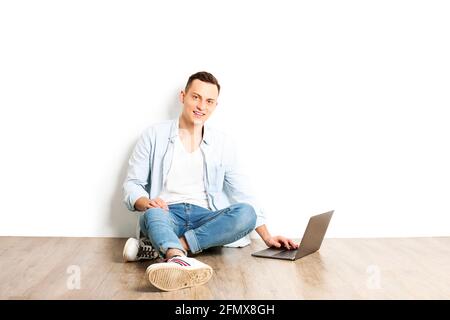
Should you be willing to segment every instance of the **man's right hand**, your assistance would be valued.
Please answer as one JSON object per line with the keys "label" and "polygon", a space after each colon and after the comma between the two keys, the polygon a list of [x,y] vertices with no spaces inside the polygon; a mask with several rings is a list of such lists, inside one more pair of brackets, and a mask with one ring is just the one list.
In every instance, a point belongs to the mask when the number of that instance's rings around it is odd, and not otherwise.
{"label": "man's right hand", "polygon": [[146,211],[147,209],[154,208],[160,208],[164,210],[168,211],[168,206],[165,201],[160,198],[150,199],[146,197],[142,197],[135,201],[134,208],[138,211]]}

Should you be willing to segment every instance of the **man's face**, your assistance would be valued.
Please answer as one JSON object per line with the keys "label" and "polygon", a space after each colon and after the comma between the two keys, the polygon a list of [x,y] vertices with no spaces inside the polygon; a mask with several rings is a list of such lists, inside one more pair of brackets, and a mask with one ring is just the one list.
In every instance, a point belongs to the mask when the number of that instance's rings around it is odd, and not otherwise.
{"label": "man's face", "polygon": [[216,108],[218,95],[219,94],[217,86],[213,84],[201,81],[202,80],[195,79],[191,84],[187,92],[183,91],[180,94],[180,100],[183,105],[182,117],[189,123],[196,125],[203,125],[205,121],[209,118]]}

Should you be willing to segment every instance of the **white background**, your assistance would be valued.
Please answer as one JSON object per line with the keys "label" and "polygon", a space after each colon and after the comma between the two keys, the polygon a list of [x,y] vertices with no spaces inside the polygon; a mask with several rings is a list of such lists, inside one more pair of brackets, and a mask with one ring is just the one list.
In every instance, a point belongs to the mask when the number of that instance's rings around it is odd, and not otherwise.
{"label": "white background", "polygon": [[450,104],[450,6],[447,1],[91,1],[0,1],[0,195],[0,235],[53,236],[132,236],[136,217],[122,205],[121,185],[125,175],[128,158],[139,134],[151,124],[175,117],[181,108],[176,98],[190,74],[202,70],[213,73],[222,85],[218,108],[210,121],[238,139],[242,157],[268,217],[271,233],[300,237],[310,215],[334,208],[335,212],[327,237],[450,236],[449,108]]}

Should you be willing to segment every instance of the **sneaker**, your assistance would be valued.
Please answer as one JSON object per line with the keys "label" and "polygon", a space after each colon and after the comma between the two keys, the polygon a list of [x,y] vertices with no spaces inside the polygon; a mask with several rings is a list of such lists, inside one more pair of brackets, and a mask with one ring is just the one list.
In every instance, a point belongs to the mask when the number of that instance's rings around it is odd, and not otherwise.
{"label": "sneaker", "polygon": [[159,255],[158,251],[154,249],[150,241],[146,238],[142,238],[138,240],[134,238],[129,238],[125,244],[123,251],[123,258],[124,262],[132,262],[142,260],[151,260],[158,259]]}
{"label": "sneaker", "polygon": [[205,284],[210,280],[213,274],[213,269],[209,266],[195,259],[184,256],[176,256],[169,259],[165,262],[152,264],[146,269],[146,274],[151,284],[163,291],[171,291]]}

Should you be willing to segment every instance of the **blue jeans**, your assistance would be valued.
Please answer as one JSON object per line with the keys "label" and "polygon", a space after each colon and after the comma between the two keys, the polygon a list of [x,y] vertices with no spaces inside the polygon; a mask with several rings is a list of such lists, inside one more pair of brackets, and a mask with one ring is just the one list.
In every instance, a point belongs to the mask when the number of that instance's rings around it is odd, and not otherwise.
{"label": "blue jeans", "polygon": [[254,209],[251,205],[244,203],[238,203],[217,211],[212,211],[199,206],[187,203],[169,205],[169,212],[159,208],[149,208],[140,218],[140,227],[142,232],[151,242],[154,248],[158,250],[163,258],[168,249],[173,248],[186,252],[179,240],[180,237],[184,236],[189,246],[190,250],[194,254],[211,247],[220,246],[231,243],[243,237],[248,234],[255,228],[256,220],[256,214]]}

